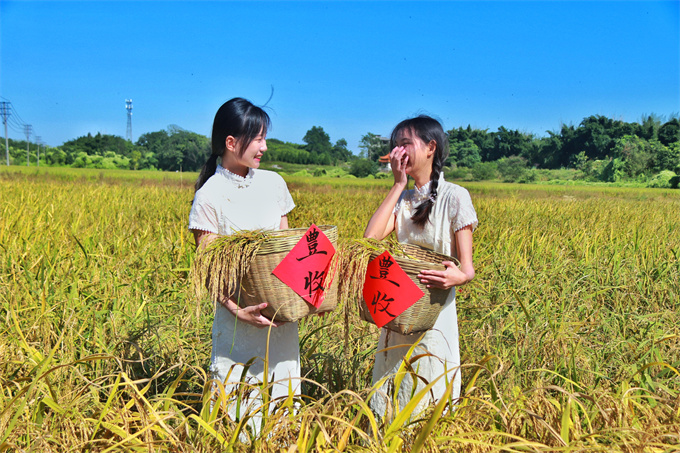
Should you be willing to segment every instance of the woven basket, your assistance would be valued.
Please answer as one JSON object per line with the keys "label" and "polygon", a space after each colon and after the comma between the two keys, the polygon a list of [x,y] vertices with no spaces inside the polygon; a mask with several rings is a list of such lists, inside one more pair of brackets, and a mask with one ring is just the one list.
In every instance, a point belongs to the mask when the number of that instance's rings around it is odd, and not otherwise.
{"label": "woven basket", "polygon": [[[325,298],[320,307],[317,308],[307,302],[276,276],[272,272],[300,240],[308,229],[302,228],[272,231],[270,237],[262,244],[248,271],[242,280],[239,301],[241,307],[253,306],[265,302],[269,305],[261,313],[268,318],[278,321],[294,322],[311,314],[333,311],[337,304],[338,278],[333,274],[333,270],[329,271],[333,280],[330,288],[326,290]],[[323,225],[316,227],[326,235],[335,248],[337,248],[338,231],[336,226]]]}
{"label": "woven basket", "polygon": [[[404,244],[399,244],[408,257],[393,257],[400,267],[409,277],[424,293],[423,297],[383,327],[398,333],[405,335],[418,333],[426,331],[433,327],[451,290],[445,290],[437,288],[428,288],[416,277],[421,270],[446,270],[441,263],[445,261],[455,261],[453,258],[416,245]],[[359,304],[361,318],[367,322],[374,323],[365,300]],[[376,251],[371,254],[370,260],[374,259],[382,253]]]}

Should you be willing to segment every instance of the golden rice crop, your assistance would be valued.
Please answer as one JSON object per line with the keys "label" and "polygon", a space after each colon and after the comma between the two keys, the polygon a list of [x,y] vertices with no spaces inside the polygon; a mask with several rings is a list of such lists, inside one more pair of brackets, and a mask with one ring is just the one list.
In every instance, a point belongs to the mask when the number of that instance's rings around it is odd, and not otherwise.
{"label": "golden rice crop", "polygon": [[267,232],[259,230],[260,231],[241,231],[228,236],[221,236],[212,240],[210,244],[198,250],[192,270],[192,280],[196,293],[199,298],[203,295],[203,289],[207,287],[210,299],[216,301],[221,296],[232,297],[249,269],[261,246],[268,238]]}
{"label": "golden rice crop", "polygon": [[[276,410],[262,414],[262,436],[250,438],[244,424],[233,422],[209,405],[213,388],[208,371],[213,303],[193,297],[190,274],[195,255],[193,239],[186,228],[194,175],[54,169],[10,169],[0,171],[0,314],[3,319],[0,341],[0,451],[429,451],[489,452],[502,451],[585,451],[660,452],[680,449],[680,215],[680,193],[667,190],[467,183],[481,223],[474,236],[475,280],[457,291],[465,393],[453,412],[446,401],[412,422],[397,415],[390,424],[375,419],[366,405],[378,329],[360,320],[357,312],[341,310],[300,321],[303,397],[278,402]],[[288,216],[291,227],[336,224],[345,241],[361,237],[365,225],[391,184],[387,181],[287,178],[297,208]],[[252,391],[268,392],[266,384]]]}

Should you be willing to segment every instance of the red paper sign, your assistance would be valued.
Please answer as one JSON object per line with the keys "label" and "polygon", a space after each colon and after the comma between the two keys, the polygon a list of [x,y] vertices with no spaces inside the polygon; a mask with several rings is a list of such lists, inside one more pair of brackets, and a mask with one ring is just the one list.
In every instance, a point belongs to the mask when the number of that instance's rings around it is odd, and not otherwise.
{"label": "red paper sign", "polygon": [[300,240],[272,272],[282,281],[308,302],[318,308],[325,298],[324,285],[329,269],[329,264],[335,252],[333,245],[325,235],[316,225],[312,224]]}
{"label": "red paper sign", "polygon": [[417,286],[401,268],[391,255],[386,250],[368,264],[363,290],[363,297],[376,326],[381,327],[393,320],[421,298],[425,293]]}

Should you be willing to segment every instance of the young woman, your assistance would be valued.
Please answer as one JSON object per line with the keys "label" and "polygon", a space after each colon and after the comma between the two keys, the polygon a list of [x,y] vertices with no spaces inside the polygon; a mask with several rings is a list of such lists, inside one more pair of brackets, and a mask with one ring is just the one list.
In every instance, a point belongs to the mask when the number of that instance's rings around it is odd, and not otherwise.
{"label": "young woman", "polygon": [[[453,381],[452,398],[457,399],[460,393],[460,364],[458,327],[455,300],[455,287],[468,283],[475,275],[472,258],[472,234],[478,223],[468,191],[462,187],[445,181],[442,171],[449,147],[448,139],[440,123],[431,117],[423,115],[400,122],[391,134],[390,162],[394,178],[394,184],[384,200],[372,216],[365,231],[364,237],[383,239],[394,230],[400,242],[418,245],[457,258],[461,266],[449,261],[442,262],[446,269],[442,271],[422,270],[418,277],[426,286],[449,290],[448,298],[433,328],[425,334],[411,357],[426,353],[412,365],[417,374],[429,383],[446,373],[446,377],[439,379],[429,397],[420,401],[416,414],[426,405],[441,398],[445,391],[447,383]],[[391,414],[394,389],[393,378],[409,348],[421,335],[403,335],[382,328],[373,373],[373,385],[386,378],[383,384],[371,401],[371,407],[380,416]],[[404,409],[413,392],[425,386],[420,378],[415,385],[408,374],[397,391],[399,410]],[[414,190],[406,190],[408,175],[415,180]]]}
{"label": "young woman", "polygon": [[[277,173],[258,169],[262,155],[267,150],[266,136],[271,120],[265,111],[242,98],[234,98],[222,105],[216,113],[212,131],[212,154],[204,166],[195,185],[196,191],[189,219],[189,229],[193,232],[197,248],[204,247],[218,235],[228,235],[241,230],[267,229],[272,230],[288,228],[287,214],[295,205],[284,181]],[[240,309],[237,300],[223,296],[217,301],[212,333],[212,348],[211,367],[212,377],[224,383],[227,393],[240,381],[245,364],[253,358],[257,358],[247,371],[246,380],[250,382],[262,382],[264,377],[264,360],[269,334],[269,381],[276,380],[272,389],[272,399],[288,396],[289,383],[297,395],[299,387],[300,367],[298,329],[297,323],[277,323],[263,316],[260,311],[266,307],[267,303]],[[235,417],[235,409],[232,405],[229,416]]]}

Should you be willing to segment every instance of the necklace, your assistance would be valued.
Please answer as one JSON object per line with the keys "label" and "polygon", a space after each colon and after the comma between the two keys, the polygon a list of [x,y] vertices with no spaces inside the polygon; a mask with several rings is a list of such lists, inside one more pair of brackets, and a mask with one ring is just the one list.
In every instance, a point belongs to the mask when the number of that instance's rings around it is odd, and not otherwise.
{"label": "necklace", "polygon": [[216,170],[216,172],[232,183],[236,188],[241,189],[249,187],[252,182],[254,173],[252,169],[248,169],[248,172],[245,177],[236,174],[231,172],[227,169],[219,165]]}

